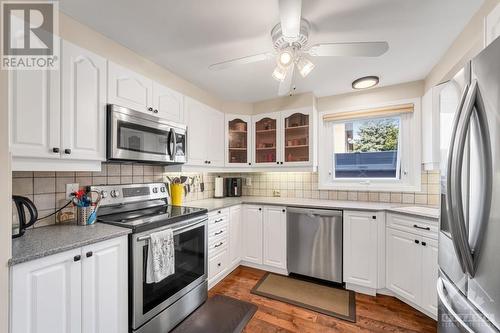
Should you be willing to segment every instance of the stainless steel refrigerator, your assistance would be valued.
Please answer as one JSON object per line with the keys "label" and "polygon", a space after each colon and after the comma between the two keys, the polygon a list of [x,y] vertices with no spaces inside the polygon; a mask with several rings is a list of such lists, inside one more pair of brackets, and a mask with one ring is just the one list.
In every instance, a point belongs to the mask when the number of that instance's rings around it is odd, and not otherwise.
{"label": "stainless steel refrigerator", "polygon": [[440,107],[441,189],[441,215],[439,239],[439,277],[437,285],[438,295],[438,332],[500,332],[500,39],[498,38],[461,70],[441,91]]}

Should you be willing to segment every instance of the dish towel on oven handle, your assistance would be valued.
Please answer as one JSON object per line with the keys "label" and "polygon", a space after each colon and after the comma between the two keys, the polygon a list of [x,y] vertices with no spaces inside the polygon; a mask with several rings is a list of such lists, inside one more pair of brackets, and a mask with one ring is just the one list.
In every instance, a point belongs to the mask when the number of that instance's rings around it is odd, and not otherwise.
{"label": "dish towel on oven handle", "polygon": [[146,283],[157,283],[169,276],[175,273],[175,257],[174,238],[172,229],[167,229],[153,233],[150,236],[148,251],[146,273]]}

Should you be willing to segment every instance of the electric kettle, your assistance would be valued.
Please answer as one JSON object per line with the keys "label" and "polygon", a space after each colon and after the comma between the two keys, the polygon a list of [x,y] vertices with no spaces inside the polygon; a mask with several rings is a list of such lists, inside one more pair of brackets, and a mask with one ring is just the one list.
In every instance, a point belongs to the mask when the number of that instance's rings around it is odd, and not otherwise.
{"label": "electric kettle", "polygon": [[[38,217],[38,212],[33,202],[29,198],[20,196],[12,196],[13,204],[13,216],[12,237],[14,238],[22,236],[27,228],[33,225],[37,221]],[[29,216],[26,214],[28,212]]]}

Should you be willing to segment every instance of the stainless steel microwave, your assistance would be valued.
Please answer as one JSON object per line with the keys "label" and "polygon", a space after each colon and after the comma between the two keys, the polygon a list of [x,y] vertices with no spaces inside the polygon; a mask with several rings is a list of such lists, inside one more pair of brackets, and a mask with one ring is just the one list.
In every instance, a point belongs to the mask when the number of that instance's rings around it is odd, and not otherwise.
{"label": "stainless steel microwave", "polygon": [[168,121],[157,117],[116,105],[109,104],[107,107],[107,159],[118,161],[133,161],[168,164],[181,163],[186,163],[187,142],[186,137],[186,126]]}

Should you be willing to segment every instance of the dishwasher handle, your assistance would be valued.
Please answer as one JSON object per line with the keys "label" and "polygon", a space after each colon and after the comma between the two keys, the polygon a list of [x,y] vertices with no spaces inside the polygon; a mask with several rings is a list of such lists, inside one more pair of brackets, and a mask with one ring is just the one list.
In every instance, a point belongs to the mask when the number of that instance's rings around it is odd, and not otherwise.
{"label": "dishwasher handle", "polygon": [[313,209],[305,207],[287,207],[287,212],[290,213],[304,214],[316,217],[323,217],[321,216],[330,217],[342,217],[342,211],[340,210],[328,209]]}

